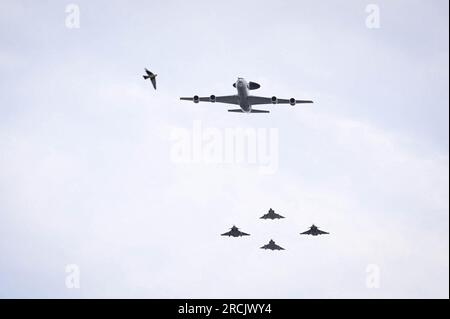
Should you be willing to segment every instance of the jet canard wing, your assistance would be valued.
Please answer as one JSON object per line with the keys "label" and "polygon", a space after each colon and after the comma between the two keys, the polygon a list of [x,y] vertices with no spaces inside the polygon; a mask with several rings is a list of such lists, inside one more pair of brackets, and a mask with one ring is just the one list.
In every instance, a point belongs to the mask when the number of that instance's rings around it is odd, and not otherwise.
{"label": "jet canard wing", "polygon": [[214,103],[215,102],[228,104],[232,104],[239,105],[239,98],[237,95],[221,96],[216,96],[212,95],[208,97],[201,97],[197,96],[191,97],[180,97],[180,100],[184,100],[191,101],[195,103],[202,102],[210,102]]}
{"label": "jet canard wing", "polygon": [[251,105],[273,104],[292,104],[293,101],[295,103],[293,104],[309,103],[313,103],[313,101],[309,100],[295,100],[291,101],[291,99],[276,99],[276,97],[273,101],[271,97],[250,96],[248,96],[248,103]]}

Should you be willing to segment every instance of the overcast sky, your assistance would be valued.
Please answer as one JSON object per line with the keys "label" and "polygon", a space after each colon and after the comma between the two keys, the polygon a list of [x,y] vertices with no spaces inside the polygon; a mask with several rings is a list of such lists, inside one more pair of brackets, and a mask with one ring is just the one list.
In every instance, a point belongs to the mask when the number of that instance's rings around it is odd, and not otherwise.
{"label": "overcast sky", "polygon": [[[439,0],[351,1],[75,1],[80,11],[79,28],[71,28],[63,1],[0,1],[0,297],[241,298],[449,298],[449,65],[448,2]],[[192,134],[192,143],[209,144],[193,134],[199,128],[211,145],[221,145],[226,132],[247,129],[264,133],[258,142],[269,143],[268,157],[240,163],[211,162],[201,157],[192,163],[174,160],[175,134]],[[314,100],[314,105],[258,107],[272,110],[270,114],[227,113],[228,105],[179,101],[179,96],[233,94],[237,76],[262,85],[252,94]],[[68,289],[66,265],[76,264],[80,272],[80,288]],[[219,236],[234,224],[252,236],[237,239]],[[299,236],[313,223],[332,234],[319,237]],[[142,78],[144,66],[157,73],[158,91]],[[271,207],[287,218],[280,221],[265,221],[258,219]],[[258,249],[272,238],[287,250],[275,252]],[[379,28],[370,28],[374,11],[365,12],[371,2],[379,7]],[[275,168],[269,174],[261,172],[264,165]],[[192,144],[181,143],[188,151],[195,152]]]}

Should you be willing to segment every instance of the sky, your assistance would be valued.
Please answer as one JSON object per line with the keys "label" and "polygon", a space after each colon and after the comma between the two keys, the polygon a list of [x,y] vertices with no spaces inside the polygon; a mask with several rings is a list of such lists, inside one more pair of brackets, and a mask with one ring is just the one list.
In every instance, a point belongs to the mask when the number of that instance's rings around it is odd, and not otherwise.
{"label": "sky", "polygon": [[[449,298],[449,12],[447,0],[345,1],[78,1],[70,2],[1,0],[0,9],[0,298]],[[268,105],[269,114],[228,114],[229,105],[180,101],[179,96],[231,95],[237,76],[262,84],[254,95],[315,100],[313,105]],[[234,224],[252,235],[244,238],[220,237]],[[142,77],[145,66],[158,74],[156,92]],[[312,237],[299,235],[314,223],[331,235]],[[272,238],[287,250],[275,252],[258,249]],[[258,219],[271,208],[286,218],[277,222]],[[249,138],[242,148],[229,134]],[[74,25],[74,8],[80,15]]]}

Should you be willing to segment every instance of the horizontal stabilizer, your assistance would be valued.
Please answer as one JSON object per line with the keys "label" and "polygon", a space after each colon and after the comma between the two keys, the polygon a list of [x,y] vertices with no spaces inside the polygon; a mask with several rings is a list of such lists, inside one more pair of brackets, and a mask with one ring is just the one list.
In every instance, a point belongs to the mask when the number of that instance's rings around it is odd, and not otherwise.
{"label": "horizontal stabilizer", "polygon": [[[270,113],[270,111],[266,110],[257,110],[253,109],[252,108],[251,113]],[[232,110],[228,110],[228,112],[234,112],[243,113],[245,112],[241,109],[230,109]]]}

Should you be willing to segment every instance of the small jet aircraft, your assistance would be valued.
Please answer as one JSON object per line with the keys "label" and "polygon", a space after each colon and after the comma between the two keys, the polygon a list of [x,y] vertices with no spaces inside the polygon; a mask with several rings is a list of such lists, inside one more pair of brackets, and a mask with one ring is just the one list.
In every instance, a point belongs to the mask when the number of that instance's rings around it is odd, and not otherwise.
{"label": "small jet aircraft", "polygon": [[146,69],[145,68],[146,75],[143,75],[143,77],[145,80],[150,79],[153,86],[156,91],[156,78],[157,74],[154,74],[150,71]]}
{"label": "small jet aircraft", "polygon": [[220,235],[223,236],[229,236],[236,237],[247,236],[251,235],[240,231],[236,226],[233,226],[230,230],[229,232]]}
{"label": "small jet aircraft", "polygon": [[286,218],[278,214],[276,214],[272,208],[270,208],[267,214],[266,214],[259,218],[262,219],[273,219],[271,220],[277,219],[281,219]]}
{"label": "small jet aircraft", "polygon": [[236,82],[232,85],[237,89],[237,95],[219,96],[211,95],[208,97],[199,97],[197,94],[193,97],[180,97],[180,100],[184,100],[193,101],[194,103],[203,102],[221,103],[238,105],[240,109],[231,109],[227,112],[254,113],[268,113],[271,111],[253,109],[252,105],[277,104],[289,104],[293,106],[297,103],[314,103],[310,100],[296,100],[295,98],[285,99],[279,99],[275,96],[269,97],[263,97],[251,95],[249,94],[249,90],[254,90],[260,88],[260,84],[253,82],[248,82],[242,78],[238,78]]}
{"label": "small jet aircraft", "polygon": [[270,239],[269,244],[262,246],[261,249],[279,250],[285,250],[285,249],[281,247],[276,244],[275,245],[275,241],[271,240]]}
{"label": "small jet aircraft", "polygon": [[303,235],[310,235],[314,236],[326,234],[330,234],[327,232],[319,230],[319,228],[313,224],[308,231],[301,233]]}

